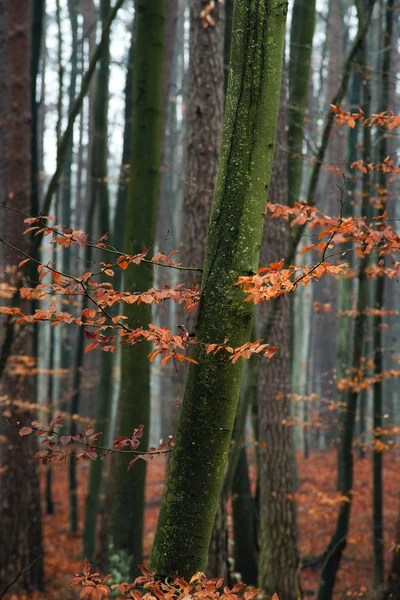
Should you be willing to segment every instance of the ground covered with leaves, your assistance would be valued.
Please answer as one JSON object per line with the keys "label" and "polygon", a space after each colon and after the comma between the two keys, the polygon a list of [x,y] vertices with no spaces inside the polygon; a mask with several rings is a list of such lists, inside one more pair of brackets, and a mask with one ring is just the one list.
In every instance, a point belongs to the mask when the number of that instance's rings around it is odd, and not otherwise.
{"label": "ground covered with leaves", "polygon": [[[81,571],[82,523],[89,466],[87,462],[79,466],[79,486],[80,532],[74,535],[68,531],[68,471],[66,466],[53,467],[55,511],[54,515],[43,514],[44,526],[46,592],[23,596],[9,595],[9,600],[71,600],[78,597],[80,590],[69,587],[72,577]],[[298,472],[300,484],[295,496],[298,508],[298,521],[300,537],[300,550],[303,557],[318,557],[324,550],[335,527],[340,495],[336,490],[336,451],[324,452],[312,452],[307,460],[298,453]],[[355,483],[350,531],[348,542],[335,589],[335,599],[354,597],[372,599],[372,511],[371,507],[372,485],[371,457],[367,453],[365,458],[355,460]],[[399,497],[399,486],[398,477],[400,457],[391,452],[384,456],[384,499],[385,557],[386,567],[390,565],[393,548]],[[144,553],[148,557],[155,529],[163,489],[166,465],[165,458],[158,458],[148,464],[147,502],[145,526]],[[305,597],[312,597],[318,585],[321,562],[302,570],[302,587]],[[42,467],[42,482],[44,487],[46,467]]]}

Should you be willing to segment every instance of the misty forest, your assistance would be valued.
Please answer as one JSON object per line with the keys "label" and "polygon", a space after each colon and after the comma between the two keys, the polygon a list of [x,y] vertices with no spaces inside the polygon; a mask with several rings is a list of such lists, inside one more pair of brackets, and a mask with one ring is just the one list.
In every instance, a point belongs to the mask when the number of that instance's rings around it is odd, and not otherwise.
{"label": "misty forest", "polygon": [[392,0],[57,0],[0,0],[0,600],[338,600],[343,599],[400,600],[400,206],[398,202],[400,165],[400,5]]}

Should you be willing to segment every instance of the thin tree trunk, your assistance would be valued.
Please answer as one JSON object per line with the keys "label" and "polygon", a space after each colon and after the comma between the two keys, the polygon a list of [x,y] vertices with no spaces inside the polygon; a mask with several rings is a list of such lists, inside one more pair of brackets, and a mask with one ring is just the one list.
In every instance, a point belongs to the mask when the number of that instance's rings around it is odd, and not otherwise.
{"label": "thin tree trunk", "polygon": [[[112,240],[124,239],[125,235],[125,219],[128,196],[130,151],[132,135],[132,78],[134,54],[134,23],[132,26],[132,37],[128,57],[125,91],[124,137],[121,166],[113,228]],[[106,491],[106,496],[101,515],[99,534],[99,543],[96,549],[96,556],[95,563],[99,569],[103,571],[107,569],[107,563],[110,517],[114,487],[115,469],[115,461],[111,458],[109,464],[105,467],[108,472],[104,474],[108,481]],[[116,269],[114,276],[114,289],[118,290],[122,289],[122,270]],[[112,415],[110,415],[109,433],[113,433],[113,422]],[[120,350],[117,350],[116,360],[120,362]],[[86,551],[84,546],[84,554],[86,557]]]}
{"label": "thin tree trunk", "polygon": [[[136,39],[133,72],[133,112],[130,175],[126,223],[125,250],[128,254],[135,254],[145,247],[151,247],[155,242],[159,187],[162,139],[162,98],[163,80],[162,76],[165,26],[165,0],[136,0]],[[143,552],[142,548],[146,465],[145,461],[140,461],[127,473],[127,465],[129,460],[121,455],[116,465],[114,494],[110,528],[110,548],[109,553],[110,567],[127,576],[138,571],[137,564],[142,562]],[[144,449],[148,447],[150,419],[150,364],[148,358],[148,345],[144,342],[131,348],[124,348],[121,359],[121,378],[118,434],[131,436],[134,429],[141,425],[145,426],[141,443]],[[148,290],[153,286],[153,268],[149,265],[130,266],[124,275],[124,289],[129,292]],[[124,308],[124,313],[128,317],[130,328],[148,327],[151,317],[151,309],[145,305],[135,306]]]}
{"label": "thin tree trunk", "polygon": [[[91,178],[91,192],[97,216],[99,234],[103,235],[110,232],[109,211],[109,200],[107,180],[108,140],[108,130],[107,126],[110,60],[110,42],[109,36],[105,43],[98,70],[94,111],[94,136]],[[106,471],[103,461],[97,460],[91,463],[88,494],[86,502],[84,532],[83,556],[90,561],[95,557],[97,521],[100,508],[100,497],[105,487],[104,475]],[[102,432],[102,440],[108,445],[109,425],[111,417],[112,401],[114,354],[103,352],[100,357],[100,379],[97,393],[96,410],[96,429]],[[102,0],[100,6],[100,15],[104,32],[107,15],[110,9],[110,0]],[[107,261],[107,255],[102,260]]]}
{"label": "thin tree trunk", "polygon": [[[383,456],[379,444],[383,422],[383,383],[379,378],[383,370],[383,320],[382,315],[376,315],[373,320],[375,362],[374,373],[378,377],[373,390],[373,437],[374,441],[373,454],[373,529],[374,567],[374,582],[375,588],[381,588],[384,582],[384,542],[383,537],[384,533],[383,520],[383,477],[382,468]],[[394,0],[387,0],[385,14],[384,50],[383,55],[381,77],[381,95],[379,103],[379,112],[389,111],[390,72],[391,62]],[[385,283],[385,276],[380,276],[376,283],[374,305],[379,310],[383,310]],[[386,133],[382,128],[379,132],[379,162],[383,163],[387,156],[388,147]],[[382,189],[386,189],[386,183],[387,177],[383,171],[379,171],[378,185]],[[378,257],[379,264],[384,264],[384,258]],[[385,205],[379,212],[381,216],[386,209]],[[387,197],[381,200],[387,203]]]}
{"label": "thin tree trunk", "polygon": [[[78,20],[79,0],[68,0],[68,7],[71,29],[71,53],[69,59],[69,68],[68,107],[68,115],[70,115],[75,101],[76,93],[78,70]],[[72,172],[74,140],[74,127],[72,127],[70,136],[65,155],[62,179],[62,185],[60,213],[61,221],[66,228],[71,228],[72,202]],[[71,375],[70,371],[72,355],[72,351],[73,338],[71,328],[63,323],[60,328],[60,366],[67,375],[64,377],[62,411],[67,410],[67,402],[70,397]],[[71,272],[71,250],[69,249],[62,249],[62,271],[67,274]],[[58,68],[63,68],[61,63]],[[59,147],[59,139],[57,145]]]}
{"label": "thin tree trunk", "polygon": [[290,53],[288,75],[288,131],[287,135],[288,157],[288,190],[289,204],[292,205],[299,200],[302,177],[302,159],[304,132],[304,119],[308,103],[309,84],[311,71],[312,48],[315,25],[315,0],[295,0],[293,7],[290,44]]}
{"label": "thin tree trunk", "polygon": [[250,336],[253,307],[244,300],[244,294],[235,284],[239,274],[257,271],[264,218],[263,214],[271,174],[279,103],[285,28],[287,8],[275,2],[257,3],[235,0],[230,77],[228,87],[221,156],[211,214],[196,333],[198,341],[193,356],[198,363],[190,366],[170,469],[150,558],[150,568],[163,578],[178,572],[184,578],[204,569],[223,479],[227,455],[231,438],[244,364],[240,359],[234,366],[223,350],[215,356],[206,354],[203,343],[223,343],[226,335],[234,348],[248,342]]}
{"label": "thin tree trunk", "polygon": [[[179,212],[179,198],[171,184],[174,177],[170,170],[174,163],[177,150],[176,127],[177,64],[177,53],[179,41],[177,34],[178,14],[180,9],[178,0],[169,0],[166,5],[165,45],[163,64],[163,123],[162,128],[163,136],[162,159],[159,206],[157,221],[157,240],[164,240],[162,249],[166,254],[176,249],[177,239],[174,224],[174,213]],[[158,379],[157,410],[161,421],[159,430],[161,439],[167,439],[170,432],[169,425],[171,412],[175,407],[172,402],[176,396],[175,375],[175,366],[171,361],[162,368]],[[154,306],[154,310],[159,314],[159,324],[168,328],[172,331],[175,327],[175,307],[173,302],[168,305],[163,306],[159,312]],[[174,284],[173,274],[167,269],[158,269],[155,275],[156,287],[161,289],[166,285]],[[167,234],[171,241],[166,240]]]}
{"label": "thin tree trunk", "polygon": [[[63,111],[63,79],[64,75],[63,64],[63,41],[61,21],[61,11],[60,0],[56,0],[56,16],[58,39],[58,89],[57,112],[56,137],[57,145],[59,144],[61,136]],[[55,328],[50,325],[49,342],[49,356],[47,390],[48,422],[52,420],[53,416],[55,389],[55,380],[54,376],[55,364],[56,333]],[[53,468],[51,463],[48,463],[46,471],[46,489],[45,493],[47,514],[54,514],[54,503],[52,494],[53,476]],[[57,223],[57,217],[59,213],[59,208],[61,204],[61,189],[58,188],[55,200],[54,213]],[[57,250],[55,244],[52,253],[52,260],[57,266]],[[44,79],[44,72],[42,76]]]}

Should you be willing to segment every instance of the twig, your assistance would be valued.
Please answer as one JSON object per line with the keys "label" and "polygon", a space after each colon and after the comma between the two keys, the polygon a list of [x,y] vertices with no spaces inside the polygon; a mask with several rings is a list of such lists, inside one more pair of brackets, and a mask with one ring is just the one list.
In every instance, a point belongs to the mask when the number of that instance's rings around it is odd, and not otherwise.
{"label": "twig", "polygon": [[42,559],[43,555],[41,553],[39,556],[26,567],[18,572],[17,573],[12,580],[8,583],[6,585],[0,592],[0,599],[4,597],[7,592],[18,580],[22,576],[26,573],[30,571],[37,562]]}

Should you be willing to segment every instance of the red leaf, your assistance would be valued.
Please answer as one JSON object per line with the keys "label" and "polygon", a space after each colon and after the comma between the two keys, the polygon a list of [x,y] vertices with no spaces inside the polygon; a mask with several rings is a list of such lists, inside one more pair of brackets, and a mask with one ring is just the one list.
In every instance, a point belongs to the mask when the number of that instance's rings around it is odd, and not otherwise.
{"label": "red leaf", "polygon": [[21,436],[23,436],[31,434],[33,431],[34,430],[30,427],[24,427],[20,429],[19,434]]}

